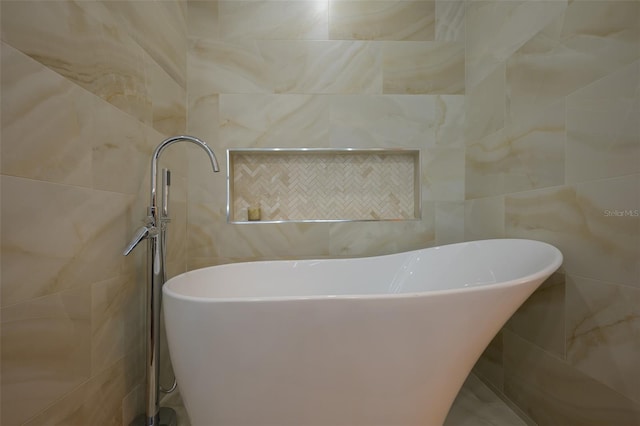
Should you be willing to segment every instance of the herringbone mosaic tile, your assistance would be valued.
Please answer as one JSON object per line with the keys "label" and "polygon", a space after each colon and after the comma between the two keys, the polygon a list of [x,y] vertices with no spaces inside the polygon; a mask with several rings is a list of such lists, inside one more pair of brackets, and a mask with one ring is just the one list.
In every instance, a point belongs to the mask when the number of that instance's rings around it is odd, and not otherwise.
{"label": "herringbone mosaic tile", "polygon": [[342,152],[319,153],[263,152],[232,152],[230,169],[232,182],[231,195],[232,210],[231,219],[235,221],[247,221],[247,209],[260,207],[262,221],[299,220],[391,220],[415,218],[417,151],[399,153],[395,152],[358,153]]}

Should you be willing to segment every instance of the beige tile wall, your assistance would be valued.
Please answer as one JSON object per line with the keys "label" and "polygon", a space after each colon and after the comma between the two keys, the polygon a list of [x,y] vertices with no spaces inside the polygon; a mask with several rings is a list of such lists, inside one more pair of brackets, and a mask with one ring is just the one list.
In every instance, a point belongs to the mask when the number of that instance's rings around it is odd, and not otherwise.
{"label": "beige tile wall", "polygon": [[[122,250],[145,215],[148,193],[150,156],[154,147],[168,135],[186,131],[186,4],[178,2],[142,2],[1,1],[1,188],[2,194],[1,215],[1,420],[2,425],[123,425],[142,410],[144,369],[143,348],[144,250],[137,249],[131,257],[122,257]],[[174,170],[174,217],[171,233],[170,271],[174,274],[186,270],[186,152],[176,147],[162,161]]]}
{"label": "beige tile wall", "polygon": [[226,148],[269,147],[405,147],[422,149],[423,220],[411,222],[319,224],[290,223],[248,227],[226,224],[224,172],[214,176],[198,149],[172,147],[166,159],[174,172],[170,273],[223,262],[271,258],[356,256],[386,253],[469,239],[515,236],[545,240],[556,244],[566,256],[565,267],[530,300],[495,339],[478,365],[478,373],[541,425],[634,424],[639,422],[638,370],[639,218],[614,213],[640,209],[639,78],[640,3],[612,1],[437,1],[277,0],[271,1],[118,2],[2,1],[2,144],[0,154],[2,198],[2,279],[0,319],[2,338],[2,424],[126,424],[142,407],[142,251],[127,259],[119,254],[145,212],[150,150],[165,136],[186,130],[210,142],[221,159]]}
{"label": "beige tile wall", "polygon": [[640,424],[640,373],[637,362],[640,351],[640,322],[638,312],[640,284],[640,3],[619,1],[521,2],[482,1],[469,3],[467,11],[467,103],[465,200],[465,238],[523,237],[547,241],[561,249],[565,258],[563,269],[537,291],[513,317],[476,366],[476,372],[541,425]]}
{"label": "beige tile wall", "polygon": [[463,236],[450,233],[451,228],[462,230],[464,191],[464,5],[460,2],[443,2],[426,0],[365,2],[353,1],[278,0],[274,1],[188,1],[189,42],[188,59],[188,131],[215,142],[220,151],[230,148],[308,147],[327,148],[417,148],[422,150],[422,220],[403,223],[292,224],[244,226],[226,224],[226,182],[195,167],[190,167],[188,263],[190,268],[232,261],[272,258],[374,255],[433,245],[440,241],[461,240]]}

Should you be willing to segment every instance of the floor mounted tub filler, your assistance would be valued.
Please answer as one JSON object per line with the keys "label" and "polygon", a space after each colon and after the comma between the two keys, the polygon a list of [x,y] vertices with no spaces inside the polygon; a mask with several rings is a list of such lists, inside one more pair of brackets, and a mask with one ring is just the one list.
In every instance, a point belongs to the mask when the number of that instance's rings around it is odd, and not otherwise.
{"label": "floor mounted tub filler", "polygon": [[364,258],[291,261],[264,261],[221,265],[188,272],[169,280],[163,288],[163,302],[169,348],[179,388],[193,426],[441,426],[462,384],[481,353],[512,314],[562,263],[561,251],[548,244],[532,240],[498,239],[454,244],[395,254]]}

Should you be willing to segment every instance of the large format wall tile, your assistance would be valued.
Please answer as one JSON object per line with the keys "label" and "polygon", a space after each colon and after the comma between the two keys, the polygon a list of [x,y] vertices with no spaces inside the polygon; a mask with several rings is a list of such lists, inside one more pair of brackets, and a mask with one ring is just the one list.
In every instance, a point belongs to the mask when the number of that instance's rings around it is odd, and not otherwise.
{"label": "large format wall tile", "polygon": [[260,51],[257,42],[253,40],[244,40],[224,41],[194,38],[189,40],[187,59],[189,74],[189,96],[198,93],[216,94],[223,93],[231,94],[236,93],[272,93],[267,70],[267,64]]}
{"label": "large format wall tile", "polygon": [[382,93],[382,53],[379,45],[373,42],[361,41],[304,41],[290,40],[278,41],[265,40],[258,42],[259,52],[264,59],[270,82],[271,91],[281,93],[334,94],[364,93],[371,94]]}
{"label": "large format wall tile", "polygon": [[151,94],[152,112],[152,122],[153,128],[164,135],[169,136],[181,133],[186,129],[186,118],[187,114],[186,105],[186,90],[182,87],[174,80],[154,61],[150,57],[145,55],[145,67],[148,78],[149,90]]}
{"label": "large format wall tile", "polygon": [[329,147],[329,97],[318,95],[302,95],[290,94],[284,95],[264,94],[226,95],[219,95],[219,140],[216,144],[223,148],[277,148],[307,147],[324,148]]}
{"label": "large format wall tile", "polygon": [[144,301],[146,296],[145,286],[136,280],[136,275],[122,275],[122,276],[92,284],[91,289],[91,366],[92,375],[96,375],[127,355],[131,348],[142,347],[144,340]]}
{"label": "large format wall tile", "polygon": [[507,67],[507,85],[511,117],[523,117],[536,112],[592,82],[637,60],[640,55],[640,21],[638,17],[640,2],[603,2],[579,1],[572,2],[562,14],[510,57]]}
{"label": "large format wall tile", "polygon": [[465,140],[464,136],[465,132],[466,115],[465,108],[467,97],[464,95],[439,95],[435,98],[436,104],[436,110],[434,114],[435,122],[435,136],[437,145],[451,147],[465,147]]}
{"label": "large format wall tile", "polygon": [[435,5],[436,22],[435,29],[435,40],[440,41],[465,41],[466,17],[466,5],[464,1],[448,0],[436,0]]}
{"label": "large format wall tile", "polygon": [[305,0],[281,0],[277,1],[218,1],[219,36],[224,39],[243,39],[304,40],[326,40],[328,32],[328,18],[327,1]]}
{"label": "large format wall tile", "polygon": [[216,141],[222,142],[219,138],[219,95],[216,93],[193,93],[189,90],[187,101],[187,108],[188,112],[187,119],[187,132],[196,135],[203,140],[211,142]]}
{"label": "large format wall tile", "polygon": [[[220,28],[218,15],[219,1],[201,0],[203,1],[189,0],[187,3],[187,38],[202,38],[217,39],[220,35]],[[187,66],[187,78],[189,78],[190,71]]]}
{"label": "large format wall tile", "polygon": [[465,94],[465,89],[464,42],[398,42],[390,41],[383,43],[382,61],[383,83],[383,93],[390,94]]}
{"label": "large format wall tile", "polygon": [[222,232],[230,226],[226,222],[226,203],[222,203],[218,200],[211,202],[191,199],[188,207],[187,230],[188,237],[187,246],[188,265],[193,264],[195,259],[199,259],[199,265],[204,258],[211,262],[210,265],[217,263],[214,259],[219,258],[223,258],[222,248]]}
{"label": "large format wall tile", "polygon": [[2,3],[2,40],[60,74],[69,80],[104,98],[103,86],[108,86],[109,75],[107,70],[102,68],[102,54],[95,47],[101,45],[103,38],[103,30],[100,24],[87,15],[74,2],[38,2],[7,1]]}
{"label": "large format wall tile", "polygon": [[[187,255],[187,201],[176,201],[174,200],[170,202],[169,210],[169,214],[171,218],[171,224],[168,229],[167,236],[167,280],[186,271]],[[172,174],[172,184],[174,180],[174,176]],[[186,180],[183,186],[186,186]]]}
{"label": "large format wall tile", "polygon": [[618,176],[640,172],[640,97],[640,62],[637,61],[567,96],[567,123],[566,178],[568,183]]}
{"label": "large format wall tile", "polygon": [[567,361],[578,369],[640,404],[640,371],[637,367],[638,352],[640,354],[640,289],[574,276],[567,276]]}
{"label": "large format wall tile", "polygon": [[324,223],[317,224],[311,223],[283,223],[270,226],[264,226],[248,224],[236,226],[234,230],[231,225],[226,224],[226,232],[222,232],[221,237],[215,244],[219,247],[223,257],[250,259],[304,258],[309,258],[327,257],[329,249],[329,239],[327,230],[328,224]]}
{"label": "large format wall tile", "polygon": [[103,37],[100,45],[96,49],[100,54],[101,66],[109,76],[109,83],[100,88],[101,97],[127,113],[135,117],[142,122],[150,124],[152,117],[152,100],[153,88],[148,87],[150,78],[149,73],[146,68],[145,52],[116,22],[108,25],[102,25]]}
{"label": "large format wall tile", "polygon": [[145,2],[129,1],[104,2],[120,21],[125,23],[126,29],[131,36],[164,70],[176,82],[182,87],[186,89],[186,53],[187,49],[186,40],[186,12],[177,2],[171,1]]}
{"label": "large format wall tile", "polygon": [[1,308],[2,340],[2,423],[8,425],[18,425],[33,416],[60,397],[89,378],[91,371],[91,292],[89,286],[84,286],[8,307]]}
{"label": "large format wall tile", "polygon": [[376,43],[363,41],[344,41],[257,40],[243,39],[228,41],[222,41],[203,39],[194,39],[190,41],[189,58],[190,73],[196,73],[191,81],[207,93],[292,93],[303,94],[382,93],[381,49]]}
{"label": "large format wall tile", "polygon": [[[188,175],[188,204],[205,202],[225,204],[226,196],[226,162],[224,158],[224,150],[220,150],[221,142],[219,136],[219,110],[218,95],[194,95],[189,91],[189,110],[187,126],[187,133],[196,135],[212,146],[219,161],[220,171],[218,175],[214,175],[204,164],[205,159],[199,149],[188,149],[187,156],[189,166]],[[195,164],[200,164],[199,168]]]}
{"label": "large format wall tile", "polygon": [[463,201],[441,201],[436,202],[435,213],[435,222],[436,232],[435,245],[440,246],[440,245],[451,244],[465,241],[464,233],[465,206]]}
{"label": "large format wall tile", "polygon": [[131,194],[138,194],[143,180],[149,173],[150,158],[152,151],[151,142],[148,137],[144,124],[127,114],[106,104],[98,103],[96,107],[96,114],[94,123],[95,133],[92,137],[90,142],[92,149],[92,180],[94,189]]}
{"label": "large format wall tile", "polygon": [[351,39],[364,40],[403,40],[426,41],[434,40],[435,30],[435,1],[420,0],[412,1],[377,1],[365,2],[358,0],[335,0],[329,2],[329,38],[347,40]]}
{"label": "large format wall tile", "polygon": [[6,44],[2,42],[2,97],[1,101],[2,125],[2,170],[5,174],[74,185],[91,186],[91,145],[85,142],[95,130],[92,124],[92,114],[95,109],[94,97],[59,75]]}
{"label": "large format wall tile", "polygon": [[10,2],[3,2],[2,40],[6,42],[64,77],[144,122],[151,122],[151,101],[145,85],[145,74],[142,48],[133,41],[126,32],[117,27],[110,17],[106,17],[107,24],[103,24],[87,13],[75,3],[58,1],[44,2]]}
{"label": "large format wall tile", "polygon": [[[77,1],[73,3],[81,9],[95,20],[104,24],[108,26],[118,27],[121,22],[116,14],[112,13],[112,11],[106,6],[104,2],[98,1],[89,1],[91,2],[83,1]],[[65,1],[63,0],[57,0],[60,1]]]}
{"label": "large format wall tile", "polygon": [[508,195],[505,204],[507,236],[539,239],[556,245],[564,254],[564,267],[568,273],[601,280],[639,287],[640,266],[638,262],[640,255],[640,217],[635,214],[640,208],[640,179],[638,175],[631,175],[626,177],[585,183],[574,187],[567,186]]}
{"label": "large format wall tile", "polygon": [[564,358],[565,354],[565,276],[561,273],[555,273],[540,286],[516,312],[507,323],[506,328],[550,353],[554,354],[560,358]]}
{"label": "large format wall tile", "polygon": [[102,372],[92,377],[46,409],[35,417],[26,422],[24,426],[39,426],[44,424],[60,426],[75,425],[94,425],[117,426],[129,424],[128,419],[123,419],[122,401],[129,390],[139,384],[143,378],[140,373],[142,371],[141,364],[143,357],[142,351],[138,350],[130,353],[114,363]]}
{"label": "large format wall tile", "polygon": [[474,86],[469,88],[467,92],[465,107],[466,114],[465,119],[465,139],[468,144],[472,144],[485,137],[493,134],[503,128],[505,124],[506,107],[505,90],[505,68],[503,64],[499,66],[484,79]]}
{"label": "large format wall tile", "polygon": [[464,182],[465,178],[465,152],[464,148],[458,148],[438,147],[431,149],[424,149],[423,152],[424,161],[422,171],[422,196],[424,200],[445,201],[463,201],[465,198]]}
{"label": "large format wall tile", "polygon": [[465,239],[470,241],[483,239],[498,238],[504,237],[505,233],[505,221],[504,196],[495,196],[497,197],[478,198],[465,201],[465,219],[464,223],[465,229]]}
{"label": "large format wall tile", "polygon": [[[145,387],[141,382],[131,390],[122,400],[122,425],[128,425],[141,413],[145,411],[144,404],[145,406]],[[178,417],[182,419],[184,417]]]}
{"label": "large format wall tile", "polygon": [[473,368],[473,372],[481,378],[493,388],[500,392],[504,392],[504,346],[503,329],[494,337],[476,363]]}
{"label": "large format wall tile", "polygon": [[463,136],[464,122],[464,95],[378,95],[344,96],[330,96],[330,130],[331,148],[370,148],[374,147],[385,148],[460,148],[464,146]]}
{"label": "large format wall tile", "polygon": [[329,253],[328,223],[291,223],[271,224],[249,223],[238,225],[226,223],[225,203],[217,201],[213,203],[191,203],[188,212],[188,251],[189,259],[195,259],[206,260],[207,264],[216,264],[215,258],[239,261],[244,260],[292,258],[310,258],[327,257]]}
{"label": "large format wall tile", "polygon": [[[640,175],[636,174],[623,177],[583,183],[576,185],[576,195],[583,212],[589,232],[588,251],[576,250],[584,263],[581,269],[576,268],[577,274],[587,277],[634,286],[640,288],[640,219]],[[595,254],[594,263],[588,265],[591,253]]]}
{"label": "large format wall tile", "polygon": [[422,202],[422,216],[421,220],[377,222],[353,222],[333,223],[329,224],[329,254],[333,257],[371,256],[388,254],[428,247],[433,245],[435,240],[435,202]]}
{"label": "large format wall tile", "polygon": [[544,28],[547,24],[560,15],[567,6],[567,0],[555,1],[473,1],[468,4],[466,32],[467,36],[467,83],[469,88],[473,87],[493,72],[519,48]]}
{"label": "large format wall tile", "polygon": [[468,198],[489,196],[563,184],[565,180],[565,103],[561,101],[551,105],[539,114],[533,114],[514,123],[510,123],[505,127],[487,137],[476,140],[469,138],[466,155],[467,162],[466,189]]}
{"label": "large format wall tile", "polygon": [[4,176],[2,180],[2,304],[7,305],[117,276],[126,271],[130,266],[121,253],[131,227],[128,221],[128,210],[133,197],[120,194]]}
{"label": "large format wall tile", "polygon": [[331,148],[423,148],[436,146],[436,134],[437,126],[448,118],[446,111],[439,111],[436,96],[422,95],[417,96],[399,95],[369,95],[365,96],[330,96],[330,118]]}
{"label": "large format wall tile", "polygon": [[[199,73],[200,77],[193,81],[207,88],[212,93],[288,93],[311,94],[353,93],[382,93],[381,51],[378,45],[371,42],[362,41],[292,40],[246,40],[220,41],[204,39],[193,39],[189,53],[190,72]],[[216,75],[215,80],[207,77]]]}

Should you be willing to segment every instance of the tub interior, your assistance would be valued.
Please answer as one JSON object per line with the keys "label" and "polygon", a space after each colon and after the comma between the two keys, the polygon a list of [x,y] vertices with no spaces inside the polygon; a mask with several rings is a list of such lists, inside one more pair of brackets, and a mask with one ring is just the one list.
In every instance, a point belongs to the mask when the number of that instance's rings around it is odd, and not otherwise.
{"label": "tub interior", "polygon": [[538,241],[501,239],[461,243],[383,256],[343,259],[258,261],[214,266],[184,273],[168,281],[165,286],[165,294],[176,297],[206,299],[247,299],[266,298],[364,296],[413,294],[431,291],[465,289],[487,285],[507,285],[529,280],[536,275],[544,275],[558,267],[561,261],[561,254],[555,247]]}

